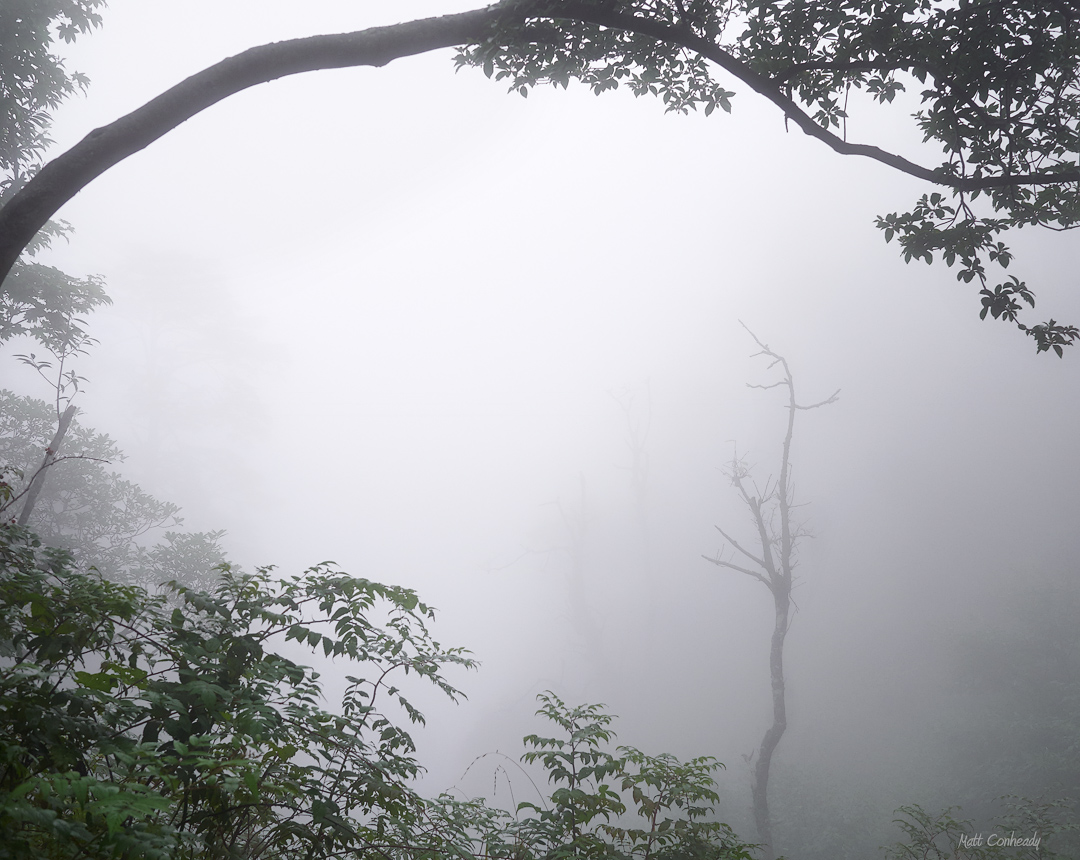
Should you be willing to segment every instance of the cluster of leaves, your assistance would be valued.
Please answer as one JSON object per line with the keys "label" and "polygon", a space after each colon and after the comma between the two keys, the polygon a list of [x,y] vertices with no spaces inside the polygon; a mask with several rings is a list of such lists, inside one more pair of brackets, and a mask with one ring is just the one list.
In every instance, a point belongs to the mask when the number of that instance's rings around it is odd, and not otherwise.
{"label": "cluster of leaves", "polygon": [[[40,167],[40,157],[52,142],[48,135],[52,111],[71,95],[85,90],[89,82],[83,73],[68,71],[53,49],[57,38],[67,43],[102,24],[99,10],[106,0],[6,0],[0,7],[0,115],[5,119],[0,125],[0,205],[19,190]],[[76,351],[86,340],[84,316],[98,306],[110,303],[99,277],[76,278],[48,265],[23,260],[15,266],[0,292],[0,344],[20,335],[29,335],[59,355]],[[50,222],[28,249],[32,255],[71,230],[65,222]]]}
{"label": "cluster of leaves", "polygon": [[741,842],[728,825],[713,820],[714,807],[719,800],[711,774],[723,766],[710,756],[683,763],[671,755],[650,756],[632,747],[620,746],[613,754],[608,747],[614,737],[612,718],[598,705],[570,706],[549,691],[538,697],[543,706],[536,712],[554,723],[560,733],[553,737],[531,734],[523,740],[530,749],[521,757],[527,763],[541,763],[554,787],[546,801],[519,803],[516,815],[486,806],[482,801],[459,801],[446,793],[427,807],[435,831],[454,835],[453,843],[474,856],[512,860],[559,860],[573,858],[603,858],[607,860],[751,860],[755,846]]}
{"label": "cluster of leaves", "polygon": [[[670,111],[730,109],[732,93],[714,80],[709,61],[776,103],[796,125],[841,152],[864,155],[943,187],[948,195],[923,196],[912,210],[876,219],[888,240],[897,238],[905,259],[931,262],[938,251],[950,267],[959,263],[958,279],[979,282],[984,314],[1011,322],[1034,339],[1038,352],[1056,352],[1080,338],[1080,329],[1051,320],[1033,326],[1019,322],[1017,297],[1033,306],[1034,293],[1016,279],[995,285],[987,278],[986,263],[1008,266],[1012,256],[999,237],[1009,229],[1038,225],[1061,231],[1080,225],[1080,6],[1072,2],[888,0],[504,0],[505,21],[484,41],[460,50],[456,64],[476,66],[525,95],[533,85],[581,80],[598,93],[626,84],[636,93],[661,96]],[[931,169],[882,148],[847,143],[849,94],[867,92],[872,102],[887,104],[911,86],[922,99],[913,121],[945,161]]]}
{"label": "cluster of leaves", "polygon": [[[1035,224],[1064,230],[1080,223],[1077,116],[1080,111],[1080,8],[1072,3],[984,2],[980,0],[940,3],[929,0],[851,0],[839,3],[797,2],[748,4],[747,28],[738,40],[739,56],[779,83],[826,127],[848,121],[843,106],[851,89],[865,89],[876,102],[889,102],[908,85],[920,91],[921,108],[913,116],[925,140],[938,146],[946,158],[935,171],[954,199],[946,206],[941,195],[923,196],[910,212],[885,216],[876,221],[888,240],[897,237],[906,258],[932,262],[934,250],[940,251],[949,267],[959,262],[957,279],[981,285],[982,314],[1010,321],[1036,340],[1037,350],[1057,352],[1080,337],[1080,330],[1053,321],[1029,327],[1017,321],[1015,296],[1034,306],[1034,295],[1019,281],[991,286],[985,271],[985,261],[1007,268],[1012,258],[998,237],[1007,230]],[[978,214],[975,201],[981,196],[988,200],[991,215]]]}
{"label": "cluster of leaves", "polygon": [[[291,579],[275,579],[268,568],[247,576],[225,569],[214,592],[198,592],[172,583],[176,602],[76,570],[67,552],[43,547],[32,534],[16,526],[0,526],[0,835],[0,855],[19,858],[130,857],[333,857],[387,845],[388,835],[420,818],[424,806],[408,784],[419,771],[411,738],[377,703],[381,695],[402,708],[414,724],[424,718],[387,679],[394,672],[425,677],[453,699],[460,694],[441,674],[446,665],[474,665],[464,651],[444,648],[430,638],[426,623],[434,614],[412,591],[346,576],[323,564]],[[275,652],[271,645],[289,640],[362,665],[366,677],[349,677],[339,714],[321,709],[318,673]],[[386,616],[382,624],[371,621],[374,612]]]}
{"label": "cluster of leaves", "polygon": [[[686,113],[701,107],[708,116],[718,107],[730,113],[733,93],[716,84],[711,77],[706,60],[696,52],[659,42],[653,36],[613,28],[556,20],[566,4],[554,1],[519,0],[502,4],[513,22],[493,33],[481,43],[463,47],[455,58],[456,67],[477,66],[490,78],[510,81],[510,89],[526,97],[530,89],[542,83],[565,87],[574,79],[587,84],[596,94],[626,86],[637,96],[650,95],[662,98],[668,112]],[[726,14],[718,15],[713,4],[707,0],[692,0],[687,4],[708,34],[719,34],[726,24]],[[639,6],[657,21],[674,26],[681,15],[673,4],[649,1]],[[592,3],[600,9],[612,4]]]}
{"label": "cluster of leaves", "polygon": [[105,0],[6,0],[0,10],[0,98],[0,113],[7,119],[0,129],[0,174],[0,200],[26,181],[28,171],[51,142],[47,135],[52,111],[67,97],[86,88],[89,82],[83,73],[67,71],[63,62],[53,51],[53,43],[58,38],[67,43],[101,24],[101,17],[97,10],[105,5]]}
{"label": "cluster of leaves", "polygon": [[0,292],[0,344],[23,335],[33,338],[55,354],[63,356],[81,351],[87,342],[85,316],[98,307],[112,303],[104,291],[103,281],[97,275],[79,279],[45,264],[23,261],[14,267]]}
{"label": "cluster of leaves", "polygon": [[[52,110],[69,96],[85,88],[89,82],[80,72],[67,73],[61,60],[50,50],[55,35],[67,42],[101,24],[96,9],[104,5],[104,0],[41,1],[37,0],[13,0],[0,6],[0,114],[6,119],[0,127],[0,205],[21,188],[40,166],[40,156],[51,142],[48,136]],[[0,293],[0,344],[23,334],[34,338],[59,356],[78,351],[87,341],[84,316],[95,308],[109,303],[100,277],[76,278],[48,265],[23,260],[14,267]],[[28,250],[32,255],[71,230],[65,222],[50,222]]]}

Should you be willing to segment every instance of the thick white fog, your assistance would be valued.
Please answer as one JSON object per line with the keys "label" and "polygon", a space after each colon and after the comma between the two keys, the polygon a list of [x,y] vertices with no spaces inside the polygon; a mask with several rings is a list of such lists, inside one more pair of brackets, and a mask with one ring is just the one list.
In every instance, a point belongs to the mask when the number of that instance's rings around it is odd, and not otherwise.
{"label": "thick white fog", "polygon": [[[750,772],[744,763],[770,720],[767,658],[773,604],[762,584],[706,562],[724,543],[714,526],[753,537],[723,470],[737,448],[763,481],[776,475],[785,418],[783,393],[745,387],[777,381],[739,321],[789,360],[803,402],[818,402],[841,388],[837,404],[799,414],[793,456],[799,514],[816,536],[803,542],[787,656],[789,730],[779,750],[773,785],[809,785],[799,816],[827,818],[856,795],[887,825],[901,802],[949,803],[936,793],[972,642],[992,641],[1017,595],[1055,574],[1075,593],[1080,456],[1076,442],[1080,356],[1046,357],[1010,325],[979,321],[977,291],[942,266],[906,265],[873,227],[874,216],[907,208],[925,188],[878,165],[839,156],[792,130],[775,111],[738,86],[732,115],[665,115],[659,101],[545,88],[524,99],[475,70],[455,71],[448,51],[371,68],[309,74],[256,88],[212,108],[95,181],[61,212],[76,233],[50,260],[76,274],[101,273],[114,303],[89,321],[99,345],[78,366],[87,381],[80,421],[112,435],[129,456],[123,472],[155,495],[181,504],[189,528],[226,530],[229,555],[246,568],[272,563],[288,574],[328,559],[354,574],[413,587],[438,609],[437,639],[473,650],[483,668],[453,677],[470,698],[458,707],[423,692],[430,729],[417,733],[427,792],[453,786],[476,755],[496,750],[517,757],[540,691],[610,705],[622,741],[658,752],[720,757],[729,818],[747,827]],[[206,65],[258,43],[470,8],[462,2],[112,2],[101,30],[72,46],[70,64],[91,76],[91,90],[56,113],[57,151]],[[1014,269],[1037,290],[1039,319],[1080,320],[1073,235],[1016,235]],[[894,120],[852,119],[848,136],[920,151],[899,106]],[[648,458],[642,509],[634,490],[632,425]],[[490,791],[493,770],[480,762],[461,784],[467,793]],[[9,385],[45,396],[8,358]]]}

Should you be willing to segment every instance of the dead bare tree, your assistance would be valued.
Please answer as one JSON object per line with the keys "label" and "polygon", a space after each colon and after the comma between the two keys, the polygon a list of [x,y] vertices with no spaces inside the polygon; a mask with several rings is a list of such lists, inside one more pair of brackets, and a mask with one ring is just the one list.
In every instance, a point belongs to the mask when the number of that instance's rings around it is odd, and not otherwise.
{"label": "dead bare tree", "polygon": [[761,352],[754,354],[770,359],[769,369],[779,366],[784,376],[771,384],[747,384],[751,389],[785,388],[788,396],[788,416],[778,479],[770,479],[762,489],[751,479],[749,467],[735,454],[726,472],[740,499],[749,511],[756,533],[754,540],[761,548],[746,547],[721,527],[716,528],[733,551],[726,558],[722,547],[715,557],[702,556],[717,566],[742,573],[763,583],[773,596],[775,615],[770,654],[770,671],[773,711],[773,719],[758,748],[752,789],[753,809],[758,836],[767,860],[775,858],[767,791],[772,757],[787,727],[783,660],[785,639],[791,623],[792,591],[799,539],[807,534],[801,524],[793,523],[794,493],[791,477],[791,449],[797,411],[817,408],[837,401],[839,390],[823,401],[804,406],[797,402],[793,377],[786,359],[772,350],[747,328]]}

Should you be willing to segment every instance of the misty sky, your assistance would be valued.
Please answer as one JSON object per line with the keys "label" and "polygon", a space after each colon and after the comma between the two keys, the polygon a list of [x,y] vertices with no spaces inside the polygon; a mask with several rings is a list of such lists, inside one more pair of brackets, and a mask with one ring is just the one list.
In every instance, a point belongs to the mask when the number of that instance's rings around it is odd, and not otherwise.
{"label": "misty sky", "polygon": [[[124,472],[157,496],[182,504],[189,527],[226,530],[229,552],[243,565],[277,564],[287,574],[330,558],[353,574],[412,586],[439,609],[438,639],[475,650],[483,669],[457,679],[471,699],[456,710],[432,698],[427,710],[438,735],[420,737],[434,791],[451,784],[474,756],[495,748],[516,754],[540,690],[611,705],[623,740],[659,751],[720,756],[738,782],[768,720],[767,652],[772,608],[764,587],[704,562],[722,546],[714,524],[746,534],[747,521],[721,471],[737,446],[765,479],[775,472],[784,418],[780,392],[748,390],[744,383],[775,382],[739,320],[790,361],[805,402],[842,390],[838,404],[800,415],[794,458],[797,493],[816,538],[804,545],[788,652],[790,732],[782,748],[811,760],[860,754],[869,764],[922,759],[937,718],[929,693],[949,688],[949,628],[976,624],[995,594],[1036,571],[1075,568],[1080,457],[1076,447],[1080,354],[1047,358],[1010,325],[979,321],[977,291],[940,266],[906,265],[872,226],[874,216],[905,209],[927,188],[878,165],[838,156],[800,134],[739,84],[732,115],[665,115],[660,101],[544,88],[523,99],[472,69],[455,73],[450,50],[374,68],[315,73],[261,86],[212,108],[94,182],[60,213],[77,232],[52,258],[72,273],[101,273],[115,302],[90,323],[100,343],[78,369],[88,378],[81,421],[115,437],[130,457]],[[90,74],[90,93],[58,110],[54,134],[59,150],[204,66],[258,43],[471,8],[455,2],[261,2],[111,0],[102,30],[72,48],[70,66]],[[1015,272],[1038,293],[1037,320],[1080,321],[1074,235],[1015,235]],[[648,421],[650,553],[647,571],[635,522],[626,421]],[[848,136],[921,154],[901,105],[882,117],[853,118]],[[576,579],[567,545],[583,529],[584,574]],[[8,358],[12,386],[45,396]]]}

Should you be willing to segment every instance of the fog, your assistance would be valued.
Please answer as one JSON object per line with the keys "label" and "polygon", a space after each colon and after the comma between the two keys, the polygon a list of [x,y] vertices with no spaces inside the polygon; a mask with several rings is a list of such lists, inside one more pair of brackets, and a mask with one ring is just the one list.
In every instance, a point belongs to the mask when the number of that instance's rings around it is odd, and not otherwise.
{"label": "fog", "polygon": [[[762,583],[707,563],[725,544],[715,526],[752,540],[751,524],[723,470],[737,451],[762,483],[777,474],[786,416],[782,391],[746,387],[778,381],[742,324],[789,361],[803,403],[841,392],[836,404],[798,414],[792,458],[800,519],[814,535],[802,543],[786,662],[789,722],[772,777],[779,849],[793,857],[846,856],[829,834],[858,817],[863,851],[893,838],[893,810],[902,803],[977,804],[1029,786],[1007,768],[994,784],[956,784],[958,737],[975,743],[1024,664],[979,662],[1036,636],[1042,612],[1076,604],[1079,359],[1042,356],[1012,326],[978,320],[977,291],[942,266],[906,265],[873,227],[873,217],[906,207],[925,189],[881,166],[839,156],[792,130],[775,111],[738,86],[732,116],[665,115],[659,101],[543,88],[524,99],[472,69],[455,73],[449,50],[371,69],[313,73],[259,87],[219,104],[96,180],[60,213],[76,232],[49,260],[74,274],[101,273],[114,303],[89,320],[98,344],[79,364],[81,421],[114,436],[128,456],[123,473],[157,496],[180,504],[189,529],[225,529],[229,556],[245,567],[273,564],[290,574],[327,559],[356,575],[412,587],[438,609],[437,639],[473,650],[482,669],[451,676],[469,697],[459,706],[421,690],[429,728],[416,732],[426,791],[491,792],[492,767],[474,758],[495,749],[517,758],[522,735],[538,730],[535,695],[549,688],[570,702],[606,702],[622,742],[682,756],[714,755],[724,762],[722,815],[751,840],[749,756],[771,719],[767,668],[773,604]],[[71,46],[69,65],[91,76],[90,92],[57,111],[56,152],[198,69],[254,44],[471,8],[458,2],[223,3],[112,1],[101,30]],[[1012,238],[1019,276],[1037,289],[1039,319],[1080,320],[1073,235],[1022,233]],[[898,105],[895,119],[852,120],[849,135],[920,152]],[[5,347],[6,385],[47,398],[40,384],[11,360],[16,344]],[[345,667],[325,668],[331,690]]]}

